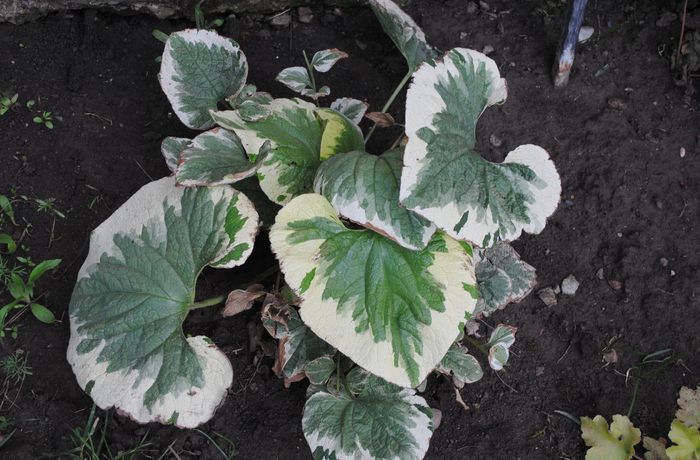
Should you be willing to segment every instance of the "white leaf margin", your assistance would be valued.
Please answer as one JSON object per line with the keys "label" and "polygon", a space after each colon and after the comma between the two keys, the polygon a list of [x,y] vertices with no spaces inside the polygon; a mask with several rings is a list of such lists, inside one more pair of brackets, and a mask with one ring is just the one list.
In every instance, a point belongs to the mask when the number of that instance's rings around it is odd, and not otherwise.
{"label": "white leaf margin", "polygon": [[[413,81],[407,93],[406,112],[406,135],[409,140],[406,146],[400,193],[400,200],[406,199],[417,182],[418,174],[426,160],[427,145],[416,133],[423,127],[433,127],[432,118],[446,108],[445,103],[434,87],[448,75],[458,75],[458,70],[449,54],[455,52],[460,54],[476,68],[483,63],[492,80],[490,94],[485,108],[495,104],[504,103],[507,97],[507,83],[501,76],[496,63],[485,55],[474,50],[463,48],[455,48],[446,54],[442,61],[422,64],[413,75]],[[518,238],[522,231],[533,234],[538,234],[544,229],[548,217],[554,213],[560,200],[561,190],[561,180],[549,155],[543,148],[529,143],[518,147],[507,155],[502,164],[517,163],[526,165],[547,185],[543,189],[530,185],[529,190],[533,195],[536,206],[530,206],[531,223],[515,222],[516,232],[500,236],[503,241],[512,241]],[[500,228],[494,221],[490,209],[486,209],[486,217],[480,222],[474,221],[481,209],[473,208],[459,209],[454,202],[442,207],[415,207],[411,209],[434,223],[455,239],[469,241],[480,247],[486,237]],[[467,210],[470,216],[459,232],[455,232],[454,228]]]}

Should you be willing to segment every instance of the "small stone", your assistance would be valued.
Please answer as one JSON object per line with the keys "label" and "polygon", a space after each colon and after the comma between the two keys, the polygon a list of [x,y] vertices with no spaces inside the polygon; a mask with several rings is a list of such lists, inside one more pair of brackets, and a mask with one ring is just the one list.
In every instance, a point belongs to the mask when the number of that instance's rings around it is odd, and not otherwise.
{"label": "small stone", "polygon": [[545,370],[544,366],[537,366],[536,369],[536,376],[541,376],[544,374]]}
{"label": "small stone", "polygon": [[475,14],[478,9],[478,7],[476,3],[474,2],[469,2],[467,5],[466,10],[467,14]]}
{"label": "small stone", "polygon": [[663,209],[664,206],[662,201],[660,200],[656,200],[656,204],[655,202],[657,208],[659,209]]}
{"label": "small stone", "polygon": [[676,273],[674,270],[670,270],[670,276],[673,277],[677,274]]}
{"label": "small stone", "polygon": [[663,257],[659,259],[659,263],[660,263],[662,267],[667,267],[669,262],[668,259]]}
{"label": "small stone", "polygon": [[553,289],[555,294],[558,295],[561,293],[561,289],[559,285],[555,285]]}
{"label": "small stone", "polygon": [[580,283],[578,281],[573,275],[570,275],[564,279],[561,284],[561,290],[564,295],[571,296],[575,295]]}
{"label": "small stone", "polygon": [[594,32],[594,28],[590,26],[582,26],[579,32],[578,39],[578,43],[583,43],[587,41],[593,36]]}
{"label": "small stone", "polygon": [[341,9],[337,7],[333,9],[333,13],[334,15],[339,17],[342,16],[343,13]]}
{"label": "small stone", "polygon": [[621,281],[612,279],[607,281],[609,282],[608,283],[612,289],[617,290],[618,290],[622,289],[623,285],[623,284]]}
{"label": "small stone", "polygon": [[607,102],[608,106],[614,109],[616,109],[621,110],[626,108],[626,104],[622,99],[618,98],[609,98]]}
{"label": "small stone", "polygon": [[482,51],[483,54],[488,55],[494,52],[495,50],[493,46],[489,45],[485,45]]}
{"label": "small stone", "polygon": [[557,304],[557,298],[555,293],[553,289],[549,287],[541,289],[537,293],[537,295],[543,303],[547,306],[553,306]]}
{"label": "small stone", "polygon": [[612,350],[606,351],[603,355],[603,361],[607,363],[608,364],[613,364],[618,362],[619,357],[617,352],[613,349],[610,349]]}
{"label": "small stone", "polygon": [[286,13],[280,14],[273,17],[270,21],[270,25],[276,28],[282,29],[287,27],[291,24],[292,20],[292,16],[287,11]]}
{"label": "small stone", "polygon": [[684,158],[686,155],[686,149],[683,147],[681,147],[680,150],[680,158]]}
{"label": "small stone", "polygon": [[604,273],[604,269],[601,267],[596,273],[596,277],[601,280],[602,280],[605,278]]}
{"label": "small stone", "polygon": [[491,144],[495,147],[500,147],[502,144],[502,139],[501,139],[495,134],[491,134],[489,139]]}
{"label": "small stone", "polygon": [[308,7],[302,6],[297,8],[297,12],[298,18],[301,23],[309,24],[313,21],[314,15],[312,9]]}
{"label": "small stone", "polygon": [[618,238],[622,238],[623,234],[620,232],[618,232],[617,235]]}
{"label": "small stone", "polygon": [[357,39],[355,39],[355,42],[359,49],[363,51],[366,50],[368,45],[365,43]]}
{"label": "small stone", "polygon": [[464,32],[460,32],[460,40],[463,40],[467,38],[468,37],[468,33]]}
{"label": "small stone", "polygon": [[479,1],[479,6],[482,10],[487,11],[491,10],[490,9],[490,5],[486,2],[482,0]]}

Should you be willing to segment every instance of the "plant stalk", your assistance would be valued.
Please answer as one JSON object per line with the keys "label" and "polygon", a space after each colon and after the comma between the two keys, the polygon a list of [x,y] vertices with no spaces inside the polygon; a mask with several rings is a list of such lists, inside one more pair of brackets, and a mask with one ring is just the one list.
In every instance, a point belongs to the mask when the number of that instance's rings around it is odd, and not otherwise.
{"label": "plant stalk", "polygon": [[[311,81],[313,88],[314,93],[317,93],[317,88],[314,73],[314,68],[312,67],[305,50],[303,50],[303,54],[305,61],[308,73],[311,79]],[[314,101],[317,107],[319,106],[318,99],[314,96]]]}
{"label": "plant stalk", "polygon": [[217,305],[225,301],[226,296],[222,295],[220,296],[214,297],[201,301],[197,302],[193,302],[190,306],[190,310],[209,307],[212,306]]}
{"label": "plant stalk", "polygon": [[[389,109],[391,105],[414,73],[410,69],[398,85],[383,107],[381,112],[385,113]],[[365,139],[365,143],[367,143],[376,129],[378,124],[375,123],[370,130]]]}

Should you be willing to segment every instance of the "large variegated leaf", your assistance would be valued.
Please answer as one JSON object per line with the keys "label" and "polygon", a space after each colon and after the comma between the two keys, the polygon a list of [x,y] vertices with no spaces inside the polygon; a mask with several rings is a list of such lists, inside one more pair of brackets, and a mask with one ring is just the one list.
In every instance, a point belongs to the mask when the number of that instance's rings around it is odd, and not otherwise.
{"label": "large variegated leaf", "polygon": [[212,112],[212,116],[220,126],[235,131],[252,161],[256,161],[257,155],[265,155],[259,160],[258,171],[261,188],[273,202],[280,204],[285,204],[298,195],[311,191],[316,170],[322,160],[335,154],[355,149],[363,145],[361,133],[357,127],[341,114],[329,109],[318,109],[313,105],[299,99],[275,99],[266,106],[270,109],[270,115],[258,120],[245,120],[238,111]]}
{"label": "large variegated leaf", "polygon": [[238,137],[232,132],[219,128],[215,128],[197,136],[192,140],[190,145],[181,152],[177,169],[175,175],[179,184],[186,186],[220,185],[233,183],[255,174],[255,165],[249,161]]}
{"label": "large variegated leaf", "polygon": [[358,126],[342,114],[332,109],[322,108],[316,111],[317,117],[322,121],[323,127],[323,131],[320,150],[320,158],[322,161],[327,159],[338,153],[343,153],[358,150],[364,150],[364,141],[362,133]]}
{"label": "large variegated leaf", "polygon": [[191,428],[208,420],[222,401],[232,380],[232,368],[226,356],[205,336],[187,337],[182,332],[182,322],[193,305],[196,281],[201,270],[207,266],[226,268],[242,264],[250,254],[257,229],[258,217],[250,201],[243,195],[228,186],[189,188],[176,187],[176,180],[171,177],[150,183],[140,190],[92,233],[89,255],[80,270],[70,305],[71,336],[67,356],[80,385],[102,409],[114,407],[141,423],[156,421]]}
{"label": "large variegated leaf", "polygon": [[561,191],[560,178],[546,151],[536,145],[523,145],[510,152],[501,164],[488,162],[475,151],[475,130],[478,118],[487,106],[504,101],[506,96],[505,80],[501,79],[495,62],[482,54],[471,50],[458,48],[450,51],[441,62],[424,64],[415,74],[407,95],[406,122],[406,134],[409,140],[406,149],[400,196],[403,204],[410,209],[426,217],[455,238],[486,246],[499,239],[509,241],[518,238],[523,230],[529,233],[539,233],[544,228],[547,218],[556,210]]}
{"label": "large variegated leaf", "polygon": [[188,127],[194,129],[206,129],[214,125],[208,111],[217,108],[217,103],[227,97],[234,97],[244,85],[247,77],[248,67],[246,58],[235,41],[219,36],[215,31],[195,29],[188,29],[170,34],[165,46],[159,76],[161,86],[179,119]]}
{"label": "large variegated leaf", "polygon": [[429,59],[436,57],[436,52],[427,44],[425,35],[421,28],[417,25],[413,19],[409,16],[397,5],[391,0],[368,0],[383,29],[406,59],[410,69],[415,69],[423,62]]}
{"label": "large variegated leaf", "polygon": [[303,299],[300,309],[301,317],[314,333],[369,371],[397,385],[416,387],[439,362],[460,332],[460,325],[475,307],[475,301],[467,291],[474,288],[475,282],[472,260],[461,244],[442,234],[436,234],[426,248],[420,251],[412,251],[371,230],[352,230],[343,225],[331,204],[322,195],[308,194],[294,199],[280,211],[270,233],[271,245],[279,260],[287,282]]}
{"label": "large variegated leaf", "polygon": [[478,284],[480,297],[477,303],[476,313],[482,313],[487,316],[499,309],[503,309],[507,304],[520,302],[531,292],[537,282],[535,269],[525,262],[521,260],[518,254],[508,243],[499,242],[489,248],[479,251],[480,260],[476,265],[476,276]]}
{"label": "large variegated leaf", "polygon": [[378,156],[359,151],[334,156],[320,166],[315,179],[314,188],[316,192],[325,196],[342,216],[388,237],[409,249],[422,249],[427,245],[435,231],[435,226],[424,218],[399,205],[399,190],[403,153],[403,149],[395,149]]}
{"label": "large variegated leaf", "polygon": [[355,367],[347,377],[347,392],[333,393],[326,390],[317,391],[308,398],[304,410],[302,425],[304,433],[315,460],[394,460],[421,460],[426,453],[434,429],[432,421],[433,412],[422,397],[415,394],[415,390],[399,387]]}

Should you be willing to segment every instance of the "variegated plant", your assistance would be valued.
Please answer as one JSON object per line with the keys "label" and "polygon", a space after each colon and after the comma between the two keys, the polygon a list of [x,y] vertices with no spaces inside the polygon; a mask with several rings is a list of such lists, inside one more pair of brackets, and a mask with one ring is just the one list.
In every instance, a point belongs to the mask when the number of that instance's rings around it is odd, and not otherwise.
{"label": "variegated plant", "polygon": [[458,389],[483,377],[483,369],[466,345],[483,353],[491,369],[502,371],[508,360],[517,329],[498,324],[484,345],[465,335],[465,324],[478,316],[488,316],[509,303],[521,301],[535,285],[535,272],[508,243],[524,232],[539,233],[558,204],[561,185],[548,153],[533,144],[515,148],[502,163],[487,162],[475,149],[477,119],[488,106],[504,102],[507,88],[493,60],[473,50],[458,48],[442,53],[428,44],[422,29],[391,0],[368,0],[382,26],[406,59],[409,71],[380,112],[386,113],[403,86],[412,79],[407,95],[405,132],[392,148],[378,156],[366,152],[365,145],[376,124],[364,138],[360,126],[368,105],[344,96],[323,108],[319,102],[332,91],[326,86],[317,86],[317,74],[324,74],[348,54],[336,49],[319,50],[301,67],[284,68],[276,79],[311,103],[298,98],[275,98],[247,81],[247,59],[236,42],[207,30],[185,30],[166,37],[159,79],[176,115],[190,128],[205,131],[192,138],[165,138],[161,150],[172,176],[146,185],[92,233],[90,252],[80,272],[70,306],[71,334],[68,357],[80,384],[102,408],[115,407],[140,422],[157,421],[191,428],[211,418],[232,381],[232,366],[207,337],[185,337],[181,326],[189,310],[215,304],[219,300],[195,301],[196,278],[205,267],[228,268],[242,264],[250,253],[260,220],[270,227],[270,241],[290,292],[265,295],[262,311],[263,325],[279,343],[274,370],[288,385],[307,377],[311,383],[301,425],[315,459],[421,459],[440,416],[417,394],[433,372],[446,377]]}

